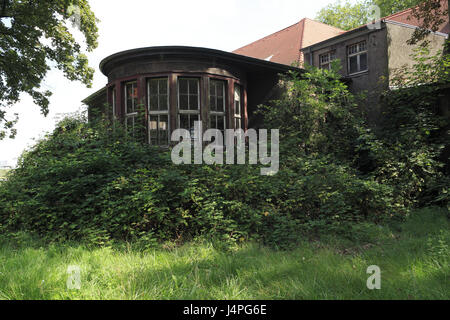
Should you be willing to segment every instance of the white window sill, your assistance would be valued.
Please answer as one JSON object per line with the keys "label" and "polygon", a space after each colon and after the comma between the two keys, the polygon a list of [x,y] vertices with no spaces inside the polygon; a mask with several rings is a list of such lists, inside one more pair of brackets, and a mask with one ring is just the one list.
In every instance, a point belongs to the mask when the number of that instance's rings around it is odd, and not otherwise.
{"label": "white window sill", "polygon": [[365,74],[369,72],[368,68],[367,70],[357,72],[349,74],[348,76],[351,77],[357,76]]}

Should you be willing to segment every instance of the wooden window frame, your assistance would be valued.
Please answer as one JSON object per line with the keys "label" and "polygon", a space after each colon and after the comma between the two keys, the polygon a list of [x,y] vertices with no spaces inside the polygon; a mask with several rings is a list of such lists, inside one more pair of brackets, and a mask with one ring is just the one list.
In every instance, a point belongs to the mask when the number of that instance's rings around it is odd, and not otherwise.
{"label": "wooden window frame", "polygon": [[132,86],[133,84],[133,91],[138,90],[137,81],[135,80],[133,81],[128,81],[124,83],[124,98],[125,104],[124,102],[125,120],[125,128],[127,132],[129,132],[128,125],[128,121],[130,117],[132,120],[132,130],[131,130],[133,137],[135,133],[136,119],[138,113],[136,109],[138,103],[137,98],[138,100],[137,93],[135,99],[131,99],[132,103],[132,108],[133,112],[128,113],[128,101],[127,86],[131,84]]}
{"label": "wooden window frame", "polygon": [[[353,75],[365,72],[369,71],[368,70],[368,54],[367,43],[365,40],[351,45],[347,47],[347,53],[348,73],[349,75]],[[352,73],[351,72],[350,60],[353,56],[357,58],[357,71],[356,71]],[[366,56],[366,68],[363,70],[361,70],[361,64],[360,59],[363,54],[367,55]]]}
{"label": "wooden window frame", "polygon": [[[191,123],[191,117],[197,116],[197,121],[201,121],[201,112],[200,108],[201,100],[201,85],[200,87],[201,78],[193,76],[179,75],[177,78],[177,128],[181,128],[181,115],[188,115],[188,122]],[[180,80],[183,79],[196,80],[197,84],[197,94],[198,98],[197,102],[197,110],[191,110],[181,109],[180,104]],[[190,95],[189,92],[189,86],[188,89],[188,100]],[[191,128],[183,128],[188,130]],[[189,99],[188,104],[189,106]]]}
{"label": "wooden window frame", "polygon": [[[147,99],[148,121],[148,144],[152,145],[151,127],[150,126],[151,118],[157,116],[157,130],[156,128],[157,136],[157,146],[168,146],[170,143],[170,128],[171,130],[170,121],[170,80],[168,76],[160,76],[158,77],[146,78],[147,88]],[[158,110],[150,110],[151,97],[150,86],[150,82],[153,80],[166,80],[167,84],[167,89],[166,93],[167,99],[167,103],[166,110],[160,110],[159,90],[160,90],[158,81],[158,93],[156,94],[158,97]],[[159,139],[159,133],[160,129],[159,127],[161,120],[160,121],[161,116],[167,116],[167,141],[163,144]]]}
{"label": "wooden window frame", "polygon": [[[211,95],[211,83],[215,82],[219,82],[222,83],[222,111],[212,110],[211,109],[211,102],[209,105],[210,122],[209,123],[210,128],[217,129],[218,129],[218,117],[222,117],[223,125],[223,130],[222,134],[224,134],[227,127],[226,124],[226,97],[228,84],[227,81],[221,80],[222,79],[209,78],[209,89],[208,91],[210,102],[212,97],[216,98],[216,106],[217,104],[217,88],[215,94],[216,95],[212,96]],[[214,117],[215,119],[215,125],[213,128],[211,125],[211,118]]]}
{"label": "wooden window frame", "polygon": [[324,69],[331,70],[331,62],[336,59],[336,51],[334,50],[319,55],[319,68]]}
{"label": "wooden window frame", "polygon": [[[243,126],[242,121],[242,114],[243,86],[238,83],[234,83],[233,96],[233,106],[234,110],[233,119],[233,125],[235,130],[239,129],[243,129],[242,126]],[[239,88],[239,113],[236,113],[236,101],[237,103],[236,96],[236,89]],[[236,120],[239,120],[240,125],[238,128],[236,125]]]}

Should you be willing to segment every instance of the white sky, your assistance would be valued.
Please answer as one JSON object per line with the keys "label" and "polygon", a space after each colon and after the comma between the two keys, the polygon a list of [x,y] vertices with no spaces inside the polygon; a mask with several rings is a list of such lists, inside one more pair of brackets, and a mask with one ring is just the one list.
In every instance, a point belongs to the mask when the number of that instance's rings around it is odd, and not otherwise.
{"label": "white sky", "polygon": [[91,6],[99,21],[99,47],[88,55],[90,65],[96,69],[93,86],[90,90],[78,82],[71,82],[63,77],[62,73],[57,70],[50,71],[42,88],[51,90],[53,94],[50,100],[50,113],[46,118],[41,114],[38,106],[34,105],[30,97],[26,95],[10,110],[19,114],[19,121],[16,126],[18,133],[15,139],[0,140],[0,164],[6,162],[15,166],[17,157],[28,147],[34,144],[34,140],[53,130],[57,114],[75,112],[82,107],[81,100],[105,85],[107,80],[98,67],[101,60],[111,54],[125,50],[142,47],[166,45],[182,45],[204,47],[228,51],[232,51],[240,47],[293,24],[306,17],[313,19],[321,8],[335,1],[329,0],[302,1],[298,0],[167,0],[159,1],[137,0],[90,0]]}

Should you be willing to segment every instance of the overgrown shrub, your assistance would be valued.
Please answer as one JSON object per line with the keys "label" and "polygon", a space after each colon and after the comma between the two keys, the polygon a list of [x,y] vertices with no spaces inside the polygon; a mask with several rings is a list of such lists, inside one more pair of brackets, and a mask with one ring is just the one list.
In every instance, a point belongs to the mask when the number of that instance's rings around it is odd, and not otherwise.
{"label": "overgrown shrub", "polygon": [[[294,74],[284,80],[289,91],[269,107],[261,107],[266,127],[280,129],[280,171],[274,176],[261,176],[258,165],[174,165],[170,160],[170,152],[155,148],[130,138],[118,123],[112,124],[107,121],[89,122],[82,118],[63,120],[55,130],[22,155],[18,167],[0,187],[0,228],[5,232],[32,232],[46,241],[80,240],[98,244],[116,240],[136,240],[151,245],[161,241],[181,242],[200,237],[213,238],[224,243],[240,242],[252,239],[277,247],[289,247],[305,237],[315,237],[332,233],[342,234],[351,239],[357,239],[361,233],[354,225],[363,226],[367,223],[403,217],[408,207],[420,194],[414,191],[420,178],[408,176],[403,157],[424,171],[432,160],[429,177],[434,177],[439,166],[434,154],[426,153],[423,158],[419,149],[429,142],[408,136],[401,143],[410,147],[410,153],[397,153],[396,143],[389,144],[387,137],[377,136],[367,128],[357,105],[357,100],[339,78],[336,71],[311,69],[300,77]],[[404,170],[398,178],[392,170]],[[400,127],[406,121],[399,119]],[[400,133],[412,131],[400,129]]]}

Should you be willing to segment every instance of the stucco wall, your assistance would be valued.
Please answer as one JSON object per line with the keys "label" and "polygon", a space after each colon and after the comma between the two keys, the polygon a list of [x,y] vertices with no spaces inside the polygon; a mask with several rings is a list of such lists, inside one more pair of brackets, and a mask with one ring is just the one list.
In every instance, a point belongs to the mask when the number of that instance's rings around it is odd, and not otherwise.
{"label": "stucco wall", "polygon": [[[380,29],[370,30],[365,28],[357,32],[332,42],[329,46],[324,46],[312,52],[313,57],[312,61],[314,66],[319,66],[319,56],[327,52],[334,50],[336,51],[336,58],[340,60],[342,67],[340,71],[343,76],[351,79],[351,83],[350,88],[354,93],[365,92],[367,97],[367,102],[363,106],[367,114],[370,121],[375,123],[378,118],[379,111],[377,107],[378,98],[381,91],[387,88],[388,63],[387,54],[388,48],[387,37],[387,33],[384,23]],[[368,70],[357,74],[349,75],[348,70],[347,47],[366,40],[368,52]]]}
{"label": "stucco wall", "polygon": [[[411,55],[414,53],[414,49],[418,47],[418,45],[406,45],[406,40],[410,39],[415,29],[390,23],[387,23],[387,40],[389,45],[388,50],[388,58],[389,74],[394,73],[396,69],[402,69],[409,68],[414,64],[414,60]],[[426,39],[430,41],[431,54],[434,54],[439,51],[442,52],[444,41],[445,43],[445,37],[437,34],[429,34]]]}

